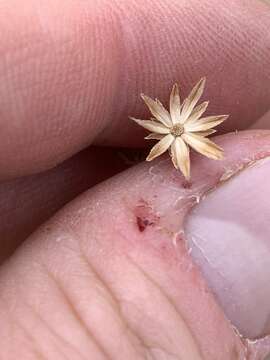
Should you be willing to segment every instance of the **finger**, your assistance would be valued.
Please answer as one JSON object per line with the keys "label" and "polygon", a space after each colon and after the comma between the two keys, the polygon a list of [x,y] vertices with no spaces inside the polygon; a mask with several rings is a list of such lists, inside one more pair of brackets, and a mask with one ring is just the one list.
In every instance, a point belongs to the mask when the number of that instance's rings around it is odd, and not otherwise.
{"label": "finger", "polygon": [[130,166],[126,160],[121,155],[121,151],[103,148],[98,148],[92,147],[73,157],[57,167],[44,173],[18,179],[8,182],[0,184],[0,259],[0,263],[10,255],[20,243],[28,237],[35,229],[49,218],[57,211],[67,203],[84,191]]}
{"label": "finger", "polygon": [[[61,359],[68,353],[83,358],[102,359],[106,358],[135,359],[142,357],[223,360],[244,358],[248,353],[251,360],[262,359],[270,349],[268,316],[269,312],[268,291],[265,284],[269,283],[269,245],[268,232],[269,206],[268,185],[254,187],[262,179],[269,178],[270,132],[245,132],[219,137],[216,141],[225,149],[226,159],[219,162],[211,161],[198,155],[192,156],[192,182],[188,184],[165,156],[152,164],[144,163],[116,176],[79,197],[39,230],[2,268],[0,275],[0,296],[6,300],[1,303],[0,353],[3,358],[17,359],[19,342],[21,357],[30,359],[31,350],[42,356]],[[255,222],[250,229],[250,217],[244,216],[248,208]],[[227,208],[231,201],[233,206],[232,215]],[[242,339],[231,323],[243,334]],[[263,337],[261,341],[247,341]],[[261,319],[254,322],[255,314]],[[217,276],[220,286],[214,283]],[[206,231],[209,225],[212,233]]]}
{"label": "finger", "polygon": [[55,165],[91,143],[132,146],[142,144],[142,132],[128,119],[128,115],[147,115],[146,111],[138,96],[140,91],[167,101],[172,84],[178,81],[181,86],[181,97],[185,96],[195,82],[204,75],[208,78],[205,98],[211,101],[209,113],[231,113],[226,129],[245,128],[269,108],[270,92],[269,82],[270,74],[270,51],[268,31],[270,20],[269,6],[257,1],[216,1],[212,0],[156,1],[154,7],[152,1],[113,2],[105,1],[61,1],[29,0],[23,3],[18,0],[12,0],[2,3],[0,27],[1,31],[0,90],[0,177],[7,178],[36,172]]}

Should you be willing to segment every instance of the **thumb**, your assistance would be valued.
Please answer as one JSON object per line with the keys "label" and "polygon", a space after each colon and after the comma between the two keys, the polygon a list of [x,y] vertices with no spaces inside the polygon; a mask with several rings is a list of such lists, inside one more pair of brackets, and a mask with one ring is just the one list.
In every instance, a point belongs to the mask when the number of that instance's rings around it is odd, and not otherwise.
{"label": "thumb", "polygon": [[270,350],[268,313],[270,308],[268,298],[269,268],[269,243],[267,236],[270,210],[268,182],[261,182],[269,177],[270,163],[265,160],[270,153],[270,132],[249,131],[237,134],[228,134],[216,139],[225,150],[226,158],[220,162],[211,161],[196,155],[192,158],[192,182],[187,184],[166,157],[150,163],[143,163],[97,186],[78,198],[60,212],[29,239],[2,268],[0,275],[0,294],[6,298],[0,304],[0,312],[3,325],[0,329],[0,359],[35,359],[29,355],[39,353],[40,357],[51,359],[78,358],[130,360],[149,358],[157,359],[218,360],[238,359],[261,360]]}
{"label": "thumb", "polygon": [[186,224],[186,237],[191,248],[193,258],[200,267],[209,284],[216,295],[226,314],[242,335],[253,338],[265,336],[270,333],[270,290],[269,286],[270,276],[270,246],[269,231],[270,209],[270,188],[268,179],[270,175],[270,156],[259,161],[252,157],[246,170],[242,163],[238,163],[234,169],[230,168],[225,169],[222,180],[226,182],[210,193],[206,197],[191,213]]}

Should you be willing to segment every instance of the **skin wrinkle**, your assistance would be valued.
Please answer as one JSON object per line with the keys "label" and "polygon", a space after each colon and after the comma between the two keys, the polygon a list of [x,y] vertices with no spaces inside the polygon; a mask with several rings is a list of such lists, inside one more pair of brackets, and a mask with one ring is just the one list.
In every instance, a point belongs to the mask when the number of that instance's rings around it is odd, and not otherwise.
{"label": "skin wrinkle", "polygon": [[[113,290],[109,287],[108,283],[103,279],[100,276],[96,270],[83,253],[84,252],[80,249],[81,250],[80,255],[84,262],[86,263],[90,270],[104,287],[107,291],[110,298],[111,305],[114,310],[116,309],[117,311],[122,324],[124,325],[123,328],[129,330],[132,335],[136,339],[143,349],[147,350],[147,346],[144,342],[143,338],[137,333],[134,331],[128,322],[124,317],[122,313],[121,308],[119,301],[114,294]],[[133,343],[132,338],[130,342],[133,346]],[[134,350],[136,351],[135,347]]]}
{"label": "skin wrinkle", "polygon": [[153,359],[159,359],[161,355],[162,358],[161,359],[165,357],[166,360],[183,360],[183,358],[173,353],[171,353],[168,351],[167,351],[160,347],[156,347],[151,349],[151,354],[153,355]]}
{"label": "skin wrinkle", "polygon": [[[19,319],[17,319],[16,324],[17,327],[22,330],[23,334],[24,334],[31,344],[31,350],[34,354],[38,356],[38,359],[43,360],[47,360],[45,356],[43,354],[41,350],[37,349],[35,345],[36,345],[36,341],[35,339],[29,330],[24,326],[20,323]],[[34,348],[33,346],[34,344]],[[30,345],[29,346],[30,348]]]}
{"label": "skin wrinkle", "polygon": [[183,324],[185,329],[186,329],[187,335],[191,340],[190,343],[190,349],[196,350],[195,351],[198,360],[203,360],[203,359],[199,346],[195,337],[190,328],[180,313],[173,300],[166,294],[165,294],[163,290],[155,280],[145,272],[142,268],[137,265],[131,257],[127,253],[127,256],[129,260],[133,265],[144,277],[146,279],[155,287],[171,307],[175,312],[178,315],[179,321],[180,319],[179,323]]}
{"label": "skin wrinkle", "polygon": [[[118,302],[115,304],[114,304],[118,310],[119,315],[120,315],[123,322],[124,323],[128,326],[127,327],[131,332],[139,341],[147,351],[146,356],[148,356],[149,352],[153,351],[152,350],[150,346],[145,344],[142,340],[140,336],[133,331],[127,322],[126,322],[121,314],[121,312]],[[96,274],[100,282],[101,281],[99,276],[90,264],[86,257],[82,255],[84,262],[86,262],[92,272],[94,272],[95,276]],[[160,348],[164,353],[164,354],[168,354],[174,356],[176,360],[179,359],[179,360],[182,358],[180,358],[175,354],[169,352],[164,349]],[[113,295],[112,295],[113,293],[110,289],[109,291],[111,296],[112,296],[114,302],[115,301],[116,301]],[[108,359],[113,359],[112,357],[108,357]],[[102,284],[105,284],[104,280],[103,282],[102,280]],[[155,357],[153,357],[153,359],[158,359]],[[105,287],[108,289],[108,286]],[[144,275],[145,276],[146,276],[145,272]],[[149,280],[151,279],[149,278],[148,278]],[[151,282],[153,282],[152,279]],[[156,286],[158,285],[156,284],[155,284]],[[97,343],[96,340],[95,343]],[[165,298],[165,293],[164,296]]]}
{"label": "skin wrinkle", "polygon": [[[151,347],[147,344],[145,343],[143,339],[139,334],[139,333],[136,334],[135,332],[128,323],[128,322],[124,320],[121,309],[117,300],[113,295],[113,292],[110,288],[110,293],[113,297],[114,301],[117,301],[116,306],[116,307],[118,310],[119,315],[120,315],[123,322],[124,323],[126,324],[127,329],[131,331],[132,335],[134,335],[142,346],[147,351],[146,354],[147,360],[149,355],[151,351]],[[91,268],[92,270],[92,267],[88,261],[89,260],[86,260]],[[106,286],[108,289],[108,284]],[[105,281],[102,282],[105,284]],[[154,357],[153,359],[155,359]]]}
{"label": "skin wrinkle", "polygon": [[[173,360],[182,360],[182,356],[181,358],[180,356],[170,352],[159,346],[155,347],[152,347],[150,350],[155,359],[159,359],[160,355],[163,357],[165,356],[166,358],[164,359]],[[156,356],[155,353],[155,352],[157,352]]]}
{"label": "skin wrinkle", "polygon": [[[31,306],[24,302],[24,305],[28,307],[36,316],[46,327],[52,334],[62,342],[65,344],[68,344],[69,347],[74,349],[79,355],[81,359],[85,359],[78,349],[77,351],[75,346],[71,344],[63,338],[48,325],[42,318]],[[42,265],[43,270],[47,275],[53,282],[57,287],[58,292],[60,292],[60,283],[58,288],[57,284],[56,280],[49,271],[46,267],[39,262],[38,265]],[[65,302],[68,306],[71,311],[72,309],[72,303],[68,301],[68,299],[65,295],[65,294],[64,290],[61,294],[63,299],[66,300]],[[79,320],[78,319],[78,318],[74,312],[71,312],[74,316],[75,319],[79,321],[80,324],[84,323],[83,322]],[[95,346],[97,344],[93,341],[94,339],[95,338],[87,336],[89,337],[87,338],[92,341]],[[102,359],[107,359],[108,357],[103,356]],[[80,327],[85,331],[85,327]],[[74,252],[74,249],[69,248],[69,250],[73,250]]]}
{"label": "skin wrinkle", "polygon": [[[124,57],[124,46],[122,45],[121,26],[120,18],[111,3],[107,3],[106,6],[105,16],[103,13],[101,16],[100,23],[97,24],[97,28],[104,28],[104,19],[107,24],[109,18],[111,21],[111,26],[108,26],[104,29],[106,30],[105,34],[110,38],[113,31],[114,37],[114,43],[117,54],[114,59],[113,68],[117,70],[115,76],[114,82],[112,86],[112,90],[110,94],[110,108],[106,113],[111,115],[112,111],[116,106],[119,102],[119,94],[125,94],[124,88],[125,82],[121,81],[121,77],[125,79],[125,72],[124,68],[125,61],[123,61]],[[107,99],[103,96],[98,96],[95,103],[96,109],[105,108],[104,104],[105,100],[107,106]],[[99,131],[95,135],[96,137],[102,135],[106,127],[110,127],[112,123],[111,121],[104,122],[104,123],[96,121],[99,123],[101,123]],[[98,86],[102,87],[99,89],[101,95],[107,93],[104,90],[108,82],[104,81],[103,83],[99,81]],[[99,33],[97,33],[95,41],[96,41],[96,45],[94,48],[99,48],[98,44],[103,36]],[[95,60],[96,67],[98,68],[100,63],[100,58],[97,56]],[[86,117],[90,119],[93,112],[88,104],[88,108],[89,116]],[[106,57],[109,54],[106,54],[105,47],[102,51],[102,56]],[[90,24],[91,22],[91,13],[89,13]],[[98,119],[98,116],[95,117]]]}
{"label": "skin wrinkle", "polygon": [[[110,92],[109,96],[96,96],[95,103],[92,104],[96,108],[96,112],[100,111],[99,109],[106,108],[109,97],[110,101],[110,109],[107,110],[107,114],[110,115],[114,112],[112,109],[119,108],[118,106],[126,96],[126,81],[127,75],[125,71],[125,48],[123,38],[123,30],[121,24],[122,17],[117,10],[117,2],[112,3],[107,1],[105,9],[100,12],[97,22],[97,28],[105,30],[105,35],[97,32],[95,40],[96,44],[94,47],[99,48],[100,37],[106,38],[106,36],[111,39],[113,32],[114,38],[114,51],[115,49],[114,61],[111,67],[115,70],[114,79],[113,83],[111,86],[113,90]],[[107,116],[107,121],[100,121],[96,120],[96,122],[99,126],[99,130],[95,129],[95,137],[103,138],[103,133],[108,131],[109,135],[112,124],[114,127],[118,119],[116,117],[112,123]],[[99,94],[106,94],[105,87],[112,82],[110,78],[103,82],[99,82],[98,85],[100,87]],[[101,70],[99,70],[101,62],[99,57],[97,57],[94,62],[94,69],[92,68],[90,74]],[[88,103],[88,112],[87,119],[91,120],[92,124],[93,110]],[[88,14],[89,20],[89,25],[92,22],[91,13],[85,4],[85,10]],[[105,46],[101,52],[104,59],[107,57]],[[92,83],[90,81],[89,88],[90,86],[89,96],[92,97],[91,92]],[[110,20],[110,26],[104,26],[104,23],[108,24],[108,20]],[[95,116],[96,119],[100,118],[104,118],[104,116]],[[121,114],[121,107],[119,110],[119,114]],[[104,101],[106,101],[106,105],[105,107]],[[93,143],[95,144],[95,139]]]}
{"label": "skin wrinkle", "polygon": [[[147,347],[148,346],[144,344],[143,340],[140,336],[140,335],[135,333],[132,329],[128,323],[124,318],[121,312],[120,306],[118,301],[114,295],[112,290],[110,289],[108,285],[100,276],[94,268],[90,263],[87,258],[84,254],[82,249],[81,248],[80,241],[77,241],[77,244],[79,244],[77,251],[76,250],[76,255],[79,255],[83,263],[87,265],[91,272],[96,278],[98,281],[107,292],[108,296],[110,299],[110,305],[111,303],[113,311],[117,310],[121,324],[124,324],[123,329],[123,330],[128,329],[130,332],[138,342],[143,350],[144,351],[148,351]],[[50,271],[45,268],[47,274],[53,279],[56,284],[56,282],[59,284]],[[130,339],[130,343],[133,347],[134,343],[135,342]],[[95,343],[98,344],[98,339],[94,338]],[[63,287],[60,288],[64,291],[61,292],[65,294]],[[74,251],[74,249],[70,248],[67,249]],[[72,305],[72,301],[69,301],[69,304]],[[85,323],[83,322],[85,324],[84,327],[85,328],[87,327]],[[111,355],[110,357],[108,358],[113,359]],[[136,348],[134,347],[135,352],[136,352]],[[137,356],[136,359],[140,359]],[[79,315],[79,319],[81,318]]]}
{"label": "skin wrinkle", "polygon": [[68,346],[70,349],[74,349],[75,352],[79,355],[82,360],[87,360],[74,345],[71,344],[62,337],[52,328],[51,328],[45,320],[45,319],[41,317],[41,316],[35,309],[25,302],[23,302],[23,305],[27,307],[42,324],[42,325],[46,327],[46,328],[55,338],[60,340],[64,345],[64,346]]}
{"label": "skin wrinkle", "polygon": [[93,333],[90,329],[86,324],[83,319],[74,306],[67,295],[65,291],[60,283],[54,276],[50,271],[46,272],[49,278],[53,281],[62,297],[66,304],[68,305],[71,312],[74,315],[81,327],[92,341],[96,345],[100,352],[100,353],[104,355],[104,357],[110,359],[109,353],[108,355],[107,352],[96,338]]}
{"label": "skin wrinkle", "polygon": [[[122,312],[119,305],[117,305],[118,310],[121,315],[121,317],[123,321],[127,326],[127,327],[135,337],[136,338],[140,341],[139,342],[146,351],[146,356],[148,360],[148,355],[151,353],[152,349],[151,345],[147,344],[139,334],[140,333],[136,333],[128,323],[128,322],[124,320],[124,318],[122,314]],[[169,352],[164,350],[164,353],[168,353]],[[111,294],[113,293],[111,290]],[[155,357],[152,358],[155,359]]]}
{"label": "skin wrinkle", "polygon": [[[119,120],[120,119],[125,117],[125,110],[127,107],[127,97],[129,82],[129,74],[127,64],[125,60],[128,54],[129,40],[126,36],[127,32],[124,26],[125,13],[122,11],[120,6],[117,1],[107,3],[108,13],[111,20],[115,25],[115,33],[118,52],[118,56],[115,61],[114,67],[118,68],[117,74],[114,87],[115,87],[113,94],[114,94],[114,98],[111,100],[112,104],[111,109],[118,109],[118,114],[117,118],[114,118],[114,121],[107,121],[104,125],[101,130],[96,136],[102,138],[105,136],[110,137],[111,128],[115,127]],[[110,34],[111,29],[107,30]],[[119,103],[121,105],[119,108]]]}
{"label": "skin wrinkle", "polygon": [[32,350],[34,356],[34,360],[48,360],[40,355],[39,354],[39,353],[34,350]]}

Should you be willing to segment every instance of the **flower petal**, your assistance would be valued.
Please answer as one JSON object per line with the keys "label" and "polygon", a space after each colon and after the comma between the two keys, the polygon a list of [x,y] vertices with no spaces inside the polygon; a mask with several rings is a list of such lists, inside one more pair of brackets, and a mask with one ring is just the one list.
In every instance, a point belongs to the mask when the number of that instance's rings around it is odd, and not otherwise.
{"label": "flower petal", "polygon": [[168,150],[169,146],[170,147],[174,140],[175,139],[173,135],[169,134],[166,136],[162,138],[151,150],[147,158],[145,159],[148,161],[150,161],[164,153],[164,152]]}
{"label": "flower petal", "polygon": [[160,101],[157,100],[155,101],[149,97],[143,94],[140,95],[148,107],[150,111],[155,118],[166,126],[169,126],[169,128],[172,124],[171,118],[169,113],[163,106]]}
{"label": "flower petal", "polygon": [[209,102],[210,101],[206,101],[195,107],[189,117],[186,120],[184,125],[192,123],[198,120],[203,114],[206,110],[208,106]]}
{"label": "flower petal", "polygon": [[181,112],[181,123],[184,123],[192,112],[194,108],[201,96],[203,92],[205,86],[206,78],[204,77],[196,84],[190,93],[188,97],[184,100]]}
{"label": "flower petal", "polygon": [[180,120],[180,107],[181,109],[180,100],[179,89],[177,84],[174,84],[174,85],[171,92],[170,99],[170,111],[172,123],[175,124],[179,122]]}
{"label": "flower petal", "polygon": [[203,131],[199,131],[194,134],[201,136],[206,137],[213,134],[217,132],[217,130],[213,129],[209,129],[211,130]]}
{"label": "flower petal", "polygon": [[202,136],[191,133],[186,133],[182,135],[183,140],[195,150],[200,153],[210,158],[217,160],[219,160],[223,158],[223,150],[213,142],[207,138]]}
{"label": "flower petal", "polygon": [[188,179],[190,178],[190,161],[189,148],[181,137],[177,137],[173,143],[171,147],[171,154],[173,163],[176,168],[181,170],[185,178]]}
{"label": "flower petal", "polygon": [[129,118],[134,121],[139,125],[152,132],[159,134],[168,134],[170,131],[167,127],[160,123],[156,121],[148,120],[142,120],[131,117]]}
{"label": "flower petal", "polygon": [[152,140],[160,140],[165,136],[162,134],[152,133],[150,134],[143,139]]}
{"label": "flower petal", "polygon": [[185,129],[187,132],[191,132],[204,131],[208,130],[218,125],[224,121],[228,118],[228,115],[220,115],[218,116],[210,116],[203,118],[200,119],[195,122],[189,123],[187,122],[185,125]]}

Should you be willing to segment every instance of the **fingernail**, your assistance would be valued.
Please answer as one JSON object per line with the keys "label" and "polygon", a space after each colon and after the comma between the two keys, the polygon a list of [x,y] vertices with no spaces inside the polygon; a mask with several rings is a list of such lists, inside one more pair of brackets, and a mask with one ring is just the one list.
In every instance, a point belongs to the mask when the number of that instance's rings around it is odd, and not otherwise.
{"label": "fingernail", "polygon": [[188,243],[191,249],[191,253],[194,260],[198,265],[221,306],[222,306],[226,316],[243,336],[252,339],[263,337],[270,333],[270,187],[270,159],[265,159],[244,170],[230,179],[208,194],[192,211],[186,222],[185,230]]}

